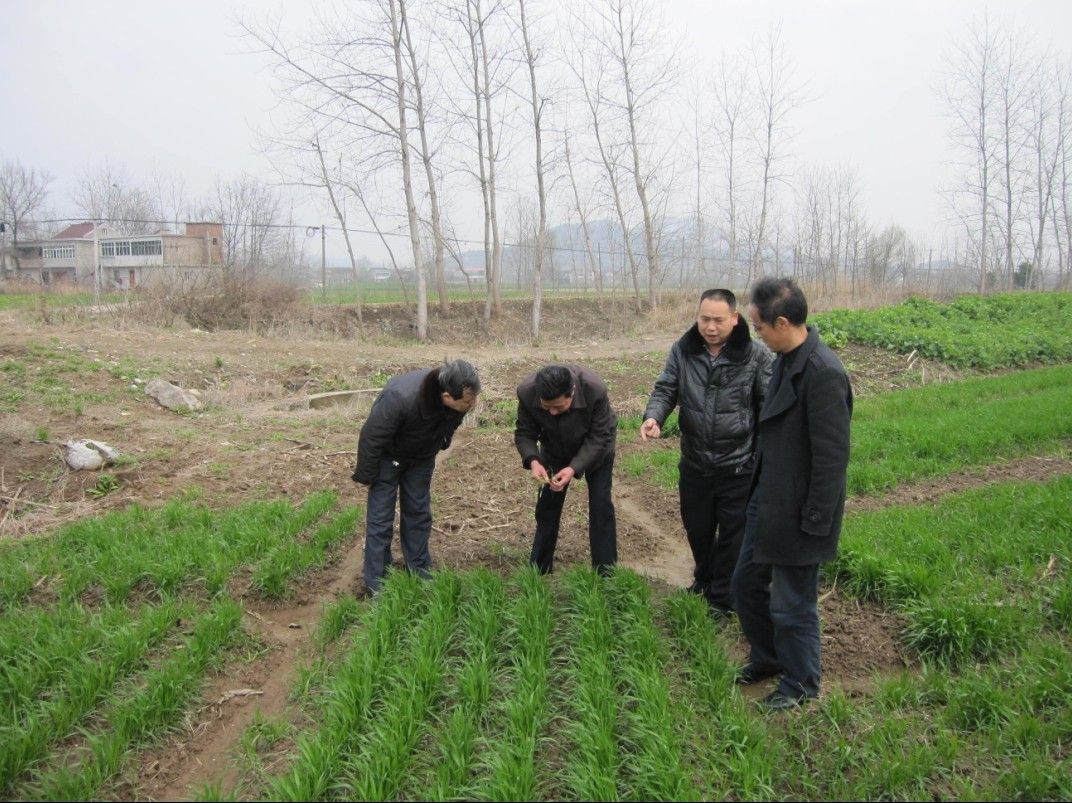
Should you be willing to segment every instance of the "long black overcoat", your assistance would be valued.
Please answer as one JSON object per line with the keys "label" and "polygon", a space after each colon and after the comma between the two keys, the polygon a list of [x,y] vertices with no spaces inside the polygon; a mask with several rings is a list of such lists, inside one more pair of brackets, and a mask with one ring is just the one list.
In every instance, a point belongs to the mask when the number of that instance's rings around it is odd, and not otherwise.
{"label": "long black overcoat", "polygon": [[778,357],[772,369],[772,378],[758,422],[757,465],[752,479],[758,511],[754,560],[765,564],[806,565],[827,562],[836,556],[845,503],[850,441],[850,424],[853,402],[849,379],[838,357],[820,338],[815,328],[809,326],[807,339],[790,357],[783,370],[784,355]]}

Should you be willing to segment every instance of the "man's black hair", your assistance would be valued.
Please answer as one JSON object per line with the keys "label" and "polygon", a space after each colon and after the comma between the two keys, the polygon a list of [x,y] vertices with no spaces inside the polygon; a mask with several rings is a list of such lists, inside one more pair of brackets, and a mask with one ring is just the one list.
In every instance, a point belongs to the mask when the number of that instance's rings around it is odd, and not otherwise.
{"label": "man's black hair", "polygon": [[699,302],[701,305],[704,301],[712,299],[724,301],[728,305],[731,312],[735,311],[737,306],[737,300],[735,294],[729,290],[724,288],[706,289],[702,294]]}
{"label": "man's black hair", "polygon": [[573,396],[573,377],[568,367],[561,365],[549,365],[539,370],[535,376],[535,385],[539,398],[544,401],[550,401],[565,396]]}
{"label": "man's black hair", "polygon": [[751,302],[755,309],[760,320],[772,326],[779,317],[784,317],[793,326],[802,326],[807,322],[808,306],[803,292],[792,278],[785,277],[779,278],[768,277],[760,279],[753,284],[751,291]]}
{"label": "man's black hair", "polygon": [[458,359],[446,363],[439,369],[438,376],[440,391],[449,393],[453,399],[457,400],[462,398],[466,389],[475,394],[479,393],[481,387],[479,377],[475,368],[465,360]]}
{"label": "man's black hair", "polygon": [[440,368],[430,370],[421,385],[421,397],[426,408],[430,410],[438,409],[442,404],[441,393],[448,392],[454,400],[462,398],[467,389],[475,394],[480,392],[480,380],[475,368],[469,363],[460,359],[444,363]]}

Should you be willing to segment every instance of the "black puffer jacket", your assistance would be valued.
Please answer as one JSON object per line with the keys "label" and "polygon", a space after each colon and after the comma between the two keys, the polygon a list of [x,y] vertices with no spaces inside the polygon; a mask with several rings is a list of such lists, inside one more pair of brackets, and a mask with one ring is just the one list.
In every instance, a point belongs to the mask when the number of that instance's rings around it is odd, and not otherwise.
{"label": "black puffer jacket", "polygon": [[442,403],[436,369],[421,369],[392,378],[378,396],[360,433],[358,447],[356,468],[351,478],[356,482],[368,485],[377,480],[381,458],[388,457],[406,466],[434,459],[436,454],[450,445],[454,433],[464,418],[464,414],[452,410]]}
{"label": "black puffer jacket", "polygon": [[673,346],[644,413],[644,419],[653,418],[662,426],[675,405],[679,407],[682,461],[706,475],[751,468],[755,449],[754,433],[770,378],[773,356],[763,343],[752,340],[747,322],[740,315],[738,322],[716,360],[712,362],[708,354],[706,344],[696,325],[686,332]]}

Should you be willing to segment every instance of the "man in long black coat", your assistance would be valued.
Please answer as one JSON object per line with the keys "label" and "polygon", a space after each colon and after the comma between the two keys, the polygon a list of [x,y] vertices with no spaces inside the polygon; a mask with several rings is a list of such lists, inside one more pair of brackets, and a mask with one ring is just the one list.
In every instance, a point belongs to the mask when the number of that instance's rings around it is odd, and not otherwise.
{"label": "man in long black coat", "polygon": [[740,557],[731,583],[740,623],[751,648],[749,662],[738,672],[738,683],[745,684],[782,674],[778,688],[760,702],[762,706],[773,711],[793,708],[819,695],[821,669],[818,606],[818,566],[836,557],[846,494],[852,392],[846,372],[834,352],[823,343],[815,329],[806,325],[807,301],[792,279],[762,279],[752,287],[750,315],[754,330],[778,356],[758,423],[757,461]]}
{"label": "man in long black coat", "polygon": [[615,511],[612,499],[612,478],[616,439],[617,419],[610,405],[606,385],[595,372],[581,366],[549,365],[525,379],[517,388],[518,406],[515,442],[524,466],[538,482],[543,483],[536,506],[536,529],[530,561],[544,574],[552,572],[563,504],[568,487],[574,478],[584,476],[588,485],[589,509],[589,532],[592,566],[603,575],[617,562]]}

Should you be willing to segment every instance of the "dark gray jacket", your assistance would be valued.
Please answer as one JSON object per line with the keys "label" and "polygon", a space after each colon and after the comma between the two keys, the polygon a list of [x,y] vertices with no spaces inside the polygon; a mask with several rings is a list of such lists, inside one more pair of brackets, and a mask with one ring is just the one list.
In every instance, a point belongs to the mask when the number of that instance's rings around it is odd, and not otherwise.
{"label": "dark gray jacket", "polygon": [[359,436],[356,468],[352,476],[353,481],[368,485],[378,478],[380,461],[385,456],[406,466],[432,460],[439,451],[448,447],[457,428],[464,418],[464,414],[450,409],[442,403],[436,369],[421,369],[392,378],[377,397]]}
{"label": "dark gray jacket", "polygon": [[708,354],[706,343],[695,324],[673,346],[644,413],[644,419],[653,418],[661,427],[675,406],[679,407],[682,461],[698,471],[712,475],[751,466],[754,450],[754,432],[769,380],[773,356],[763,343],[752,340],[747,322],[741,317],[717,358],[712,362]]}
{"label": "dark gray jacket", "polygon": [[844,508],[850,444],[850,424],[853,402],[849,379],[838,357],[821,341],[815,329],[808,326],[808,339],[790,355],[780,356],[774,365],[774,379],[759,418],[757,464],[753,481],[758,510],[754,559],[758,562],[786,565],[810,565],[832,560],[836,555]]}
{"label": "dark gray jacket", "polygon": [[570,365],[574,381],[574,392],[571,408],[563,414],[553,416],[539,406],[539,395],[535,386],[535,374],[529,376],[517,387],[518,409],[514,441],[526,469],[533,460],[538,458],[550,474],[568,466],[573,468],[576,476],[581,476],[590,468],[596,467],[613,458],[616,444],[617,419],[610,405],[606,385],[596,373],[584,367]]}

